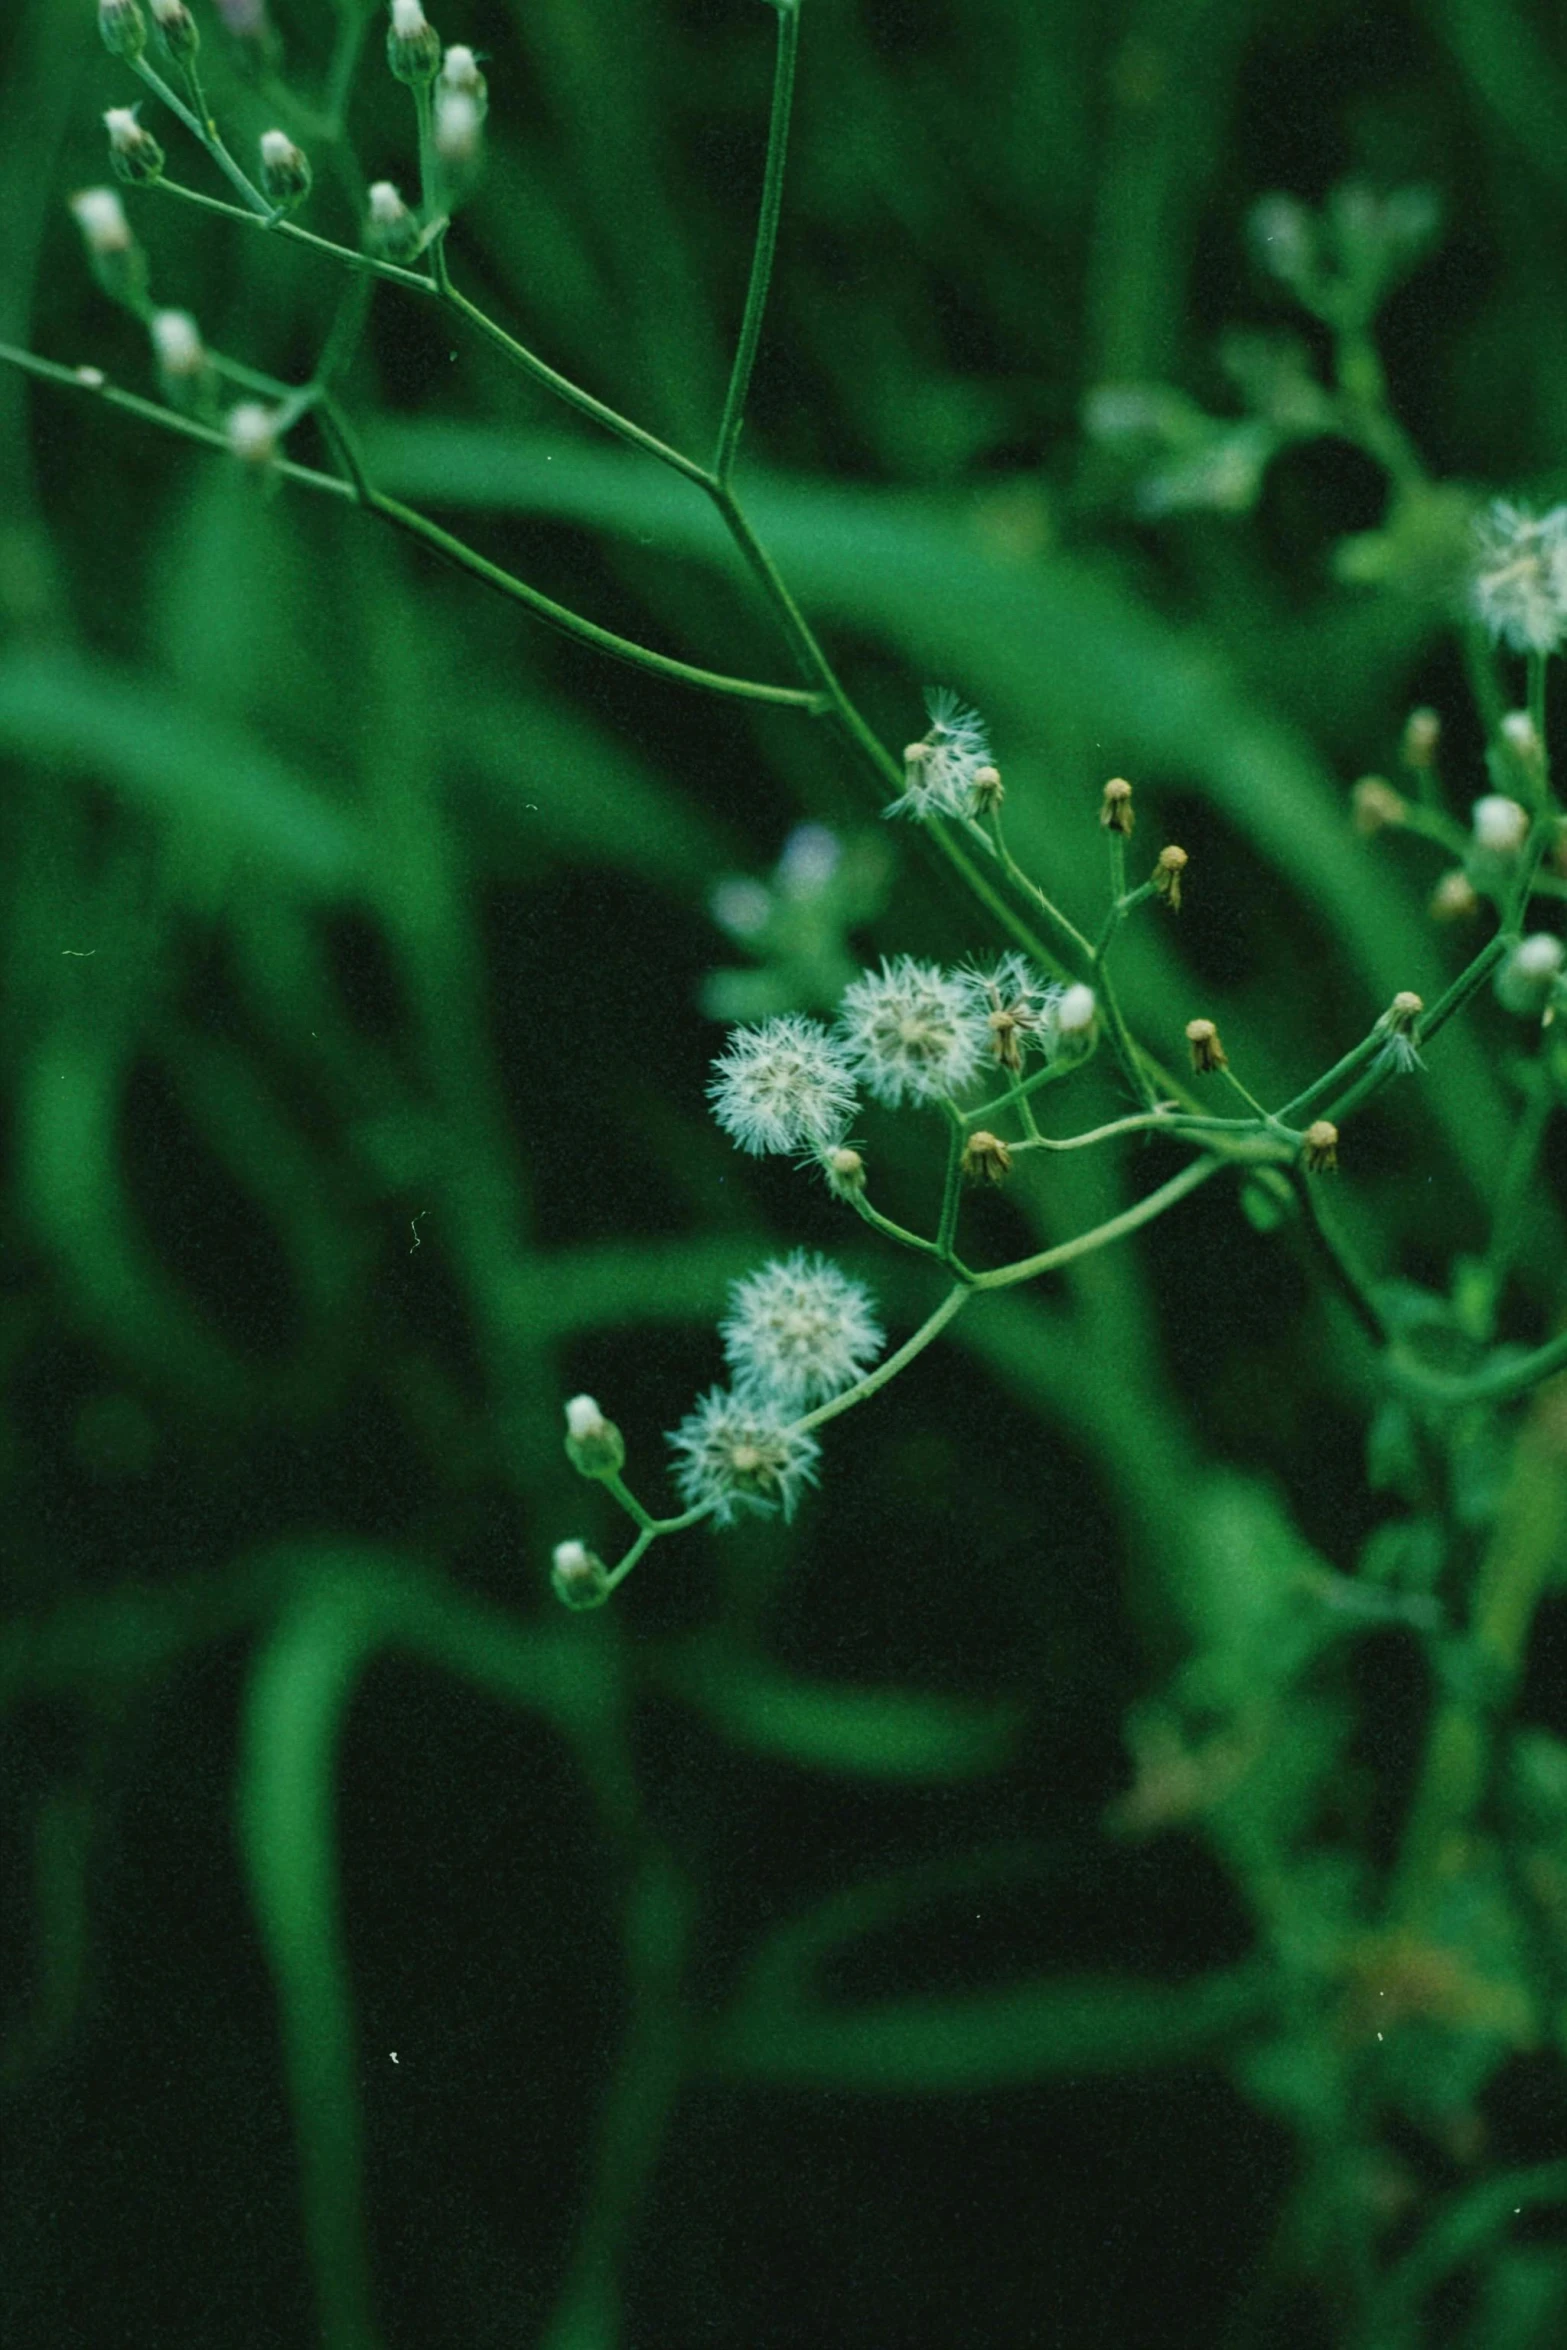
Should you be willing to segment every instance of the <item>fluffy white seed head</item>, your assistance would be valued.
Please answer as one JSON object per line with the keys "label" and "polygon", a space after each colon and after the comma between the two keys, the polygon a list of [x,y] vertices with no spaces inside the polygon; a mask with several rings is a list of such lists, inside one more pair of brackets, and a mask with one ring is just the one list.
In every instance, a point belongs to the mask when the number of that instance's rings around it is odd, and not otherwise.
{"label": "fluffy white seed head", "polygon": [[675,1456],[675,1483],[688,1508],[711,1505],[713,1524],[727,1527],[742,1510],[791,1517],[806,1484],[815,1482],[819,1447],[810,1435],[794,1428],[778,1405],[756,1394],[714,1389],[701,1399],[668,1439]]}
{"label": "fluffy white seed head", "polygon": [[94,187],[80,191],[70,199],[70,207],[90,252],[98,258],[129,251],[132,241],[132,235],[119,194],[108,187]]}
{"label": "fluffy white seed head", "polygon": [[1504,1008],[1522,1016],[1538,1015],[1546,1009],[1557,989],[1567,957],[1562,941],[1550,933],[1536,933],[1522,940],[1501,968],[1496,981],[1496,993]]}
{"label": "fluffy white seed head", "polygon": [[163,374],[177,381],[188,381],[201,375],[206,363],[206,356],[196,320],[187,312],[175,308],[154,312],[149,325],[156,363]]}
{"label": "fluffy white seed head", "polygon": [[1527,810],[1517,801],[1501,795],[1487,795],[1475,802],[1472,811],[1474,840],[1477,848],[1492,855],[1515,855],[1523,847],[1528,835],[1530,821]]}
{"label": "fluffy white seed head", "polygon": [[1476,555],[1471,591],[1474,611],[1489,631],[1516,651],[1548,652],[1559,644],[1567,627],[1567,505],[1559,505],[1540,517],[1524,506],[1498,499],[1477,520],[1475,536]]}
{"label": "fluffy white seed head", "polygon": [[1057,1017],[1062,988],[1044,980],[1021,953],[1010,950],[992,964],[963,970],[959,976],[984,1019],[989,1040],[988,1057],[1014,1072],[1020,1069],[1024,1053],[1031,1048],[1048,1054],[1058,1042]]}
{"label": "fluffy white seed head", "polygon": [[985,1015],[961,977],[907,956],[884,962],[879,973],[865,973],[844,992],[838,1029],[854,1072],[874,1098],[891,1109],[909,1103],[930,1103],[957,1096],[973,1082],[986,1058],[991,1039]]}
{"label": "fluffy white seed head", "polygon": [[720,1330],[738,1394],[757,1396],[785,1410],[801,1410],[837,1394],[861,1374],[880,1353],[885,1339],[868,1291],[826,1259],[799,1251],[768,1264],[731,1287],[729,1313]]}
{"label": "fluffy white seed head", "polygon": [[798,1014],[786,1014],[731,1033],[726,1051],[715,1062],[709,1095],[717,1121],[741,1149],[756,1155],[829,1147],[843,1138],[857,1106],[852,1071],[846,1052],[820,1023]]}
{"label": "fluffy white seed head", "polygon": [[276,432],[273,412],[258,402],[241,402],[230,409],[225,424],[226,439],[233,454],[249,466],[261,467],[270,462],[276,453]]}
{"label": "fluffy white seed head", "polygon": [[940,816],[965,817],[973,814],[979,802],[978,776],[990,766],[991,752],[983,720],[947,689],[930,689],[925,698],[931,724],[925,736],[905,749],[905,789],[884,811],[889,816],[907,815],[921,821]]}

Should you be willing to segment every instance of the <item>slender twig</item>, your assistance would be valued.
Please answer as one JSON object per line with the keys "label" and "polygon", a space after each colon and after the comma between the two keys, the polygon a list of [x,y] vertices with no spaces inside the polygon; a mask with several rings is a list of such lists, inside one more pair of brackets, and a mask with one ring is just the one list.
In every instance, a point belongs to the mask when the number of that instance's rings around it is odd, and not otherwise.
{"label": "slender twig", "polygon": [[791,4],[778,9],[778,42],[762,196],[742,323],[719,430],[712,474],[719,485],[726,485],[734,464],[749,386],[757,351],[776,246],[799,33],[798,8]]}

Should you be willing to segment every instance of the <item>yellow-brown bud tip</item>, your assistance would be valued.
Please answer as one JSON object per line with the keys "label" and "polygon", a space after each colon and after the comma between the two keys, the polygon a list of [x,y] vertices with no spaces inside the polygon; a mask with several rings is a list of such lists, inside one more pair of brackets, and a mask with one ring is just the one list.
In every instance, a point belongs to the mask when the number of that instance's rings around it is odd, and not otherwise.
{"label": "yellow-brown bud tip", "polygon": [[1100,813],[1100,823],[1106,829],[1127,837],[1132,834],[1135,822],[1132,785],[1125,778],[1117,777],[1109,780],[1104,787]]}
{"label": "yellow-brown bud tip", "polygon": [[1224,1069],[1228,1063],[1215,1023],[1210,1019],[1198,1018],[1187,1022],[1185,1034],[1190,1050],[1193,1069],[1199,1075]]}
{"label": "yellow-brown bud tip", "polygon": [[1319,1173],[1333,1171],[1337,1165],[1338,1128],[1330,1120],[1318,1119],[1307,1129],[1303,1141],[1303,1163],[1308,1172]]}
{"label": "yellow-brown bud tip", "polygon": [[1439,921],[1453,921],[1471,919],[1479,910],[1480,900],[1466,873],[1461,869],[1454,869],[1441,878],[1431,896],[1428,908],[1431,917]]}
{"label": "yellow-brown bud tip", "polygon": [[1012,1154],[1007,1144],[1000,1138],[985,1130],[977,1130],[968,1137],[962,1157],[962,1171],[969,1180],[998,1184],[1006,1178],[1012,1166]]}
{"label": "yellow-brown bud tip", "polygon": [[1352,819],[1355,831],[1363,837],[1370,837],[1385,827],[1399,825],[1405,821],[1408,806],[1405,801],[1381,776],[1369,775],[1356,782],[1351,795]]}
{"label": "yellow-brown bud tip", "polygon": [[1404,763],[1413,770],[1427,770],[1432,766],[1441,737],[1441,723],[1438,712],[1422,705],[1412,710],[1407,718],[1401,747]]}

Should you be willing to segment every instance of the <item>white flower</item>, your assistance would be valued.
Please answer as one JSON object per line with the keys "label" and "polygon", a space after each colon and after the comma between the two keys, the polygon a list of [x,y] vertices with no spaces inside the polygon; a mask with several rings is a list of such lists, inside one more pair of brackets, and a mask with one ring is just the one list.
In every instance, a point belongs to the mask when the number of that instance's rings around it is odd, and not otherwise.
{"label": "white flower", "polygon": [[776,1404],[753,1393],[741,1394],[715,1388],[700,1400],[668,1440],[676,1455],[675,1482],[688,1508],[712,1504],[713,1524],[727,1527],[742,1508],[768,1514],[780,1509],[786,1520],[792,1516],[804,1484],[815,1483],[819,1447],[810,1435],[791,1427]]}
{"label": "white flower", "polygon": [[811,1146],[829,1146],[842,1138],[857,1106],[848,1055],[820,1023],[798,1014],[786,1014],[731,1033],[726,1052],[714,1062],[714,1078],[708,1090],[717,1121],[741,1149],[753,1154],[792,1153]]}
{"label": "white flower", "polygon": [[1560,643],[1567,626],[1567,505],[1559,505],[1538,518],[1526,507],[1498,499],[1476,520],[1476,565],[1471,586],[1473,609],[1490,632],[1518,651],[1550,652]]}
{"label": "white flower", "polygon": [[720,1328],[726,1353],[739,1392],[796,1411],[827,1400],[858,1377],[880,1352],[885,1339],[867,1290],[826,1259],[795,1251],[788,1259],[772,1261],[731,1287],[731,1312]]}
{"label": "white flower", "polygon": [[1503,795],[1486,795],[1475,802],[1471,813],[1475,845],[1477,849],[1495,856],[1514,856],[1523,847],[1528,835],[1530,822],[1527,810],[1517,801]]}
{"label": "white flower", "polygon": [[196,320],[188,313],[174,308],[154,312],[148,325],[158,367],[168,378],[183,381],[200,376],[207,362]]}
{"label": "white flower", "polygon": [[930,1103],[961,1093],[977,1075],[991,1043],[986,1016],[961,978],[907,956],[883,962],[880,973],[865,973],[845,991],[838,1028],[855,1070],[875,1099],[893,1109],[905,1102]]}
{"label": "white flower", "polygon": [[990,750],[983,722],[975,711],[962,705],[947,688],[927,691],[926,704],[931,723],[925,738],[905,749],[905,790],[885,811],[886,816],[909,815],[922,821],[936,816],[964,817],[976,812],[976,776],[990,764]]}
{"label": "white flower", "polygon": [[1549,933],[1535,933],[1521,941],[1503,965],[1496,980],[1496,993],[1505,1009],[1526,1017],[1543,1012],[1557,987],[1567,955],[1561,940]]}
{"label": "white flower", "polygon": [[98,257],[129,250],[133,239],[120,197],[113,189],[93,187],[81,191],[70,199],[70,207],[91,254]]}

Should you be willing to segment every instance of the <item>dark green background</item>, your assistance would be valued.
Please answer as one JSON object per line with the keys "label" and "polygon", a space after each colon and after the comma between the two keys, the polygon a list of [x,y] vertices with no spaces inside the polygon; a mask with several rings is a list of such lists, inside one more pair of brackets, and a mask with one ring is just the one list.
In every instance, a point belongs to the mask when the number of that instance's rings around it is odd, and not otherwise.
{"label": "dark green background", "polygon": [[[1011,1292],[830,1433],[822,1485],[793,1526],[657,1548],[606,1616],[569,1619],[547,1587],[561,1536],[620,1539],[559,1453],[560,1398],[589,1387],[625,1427],[638,1489],[661,1497],[661,1437],[717,1373],[725,1284],[770,1248],[840,1249],[905,1334],[934,1298],[813,1185],[738,1158],[704,1117],[706,974],[741,960],[704,911],[727,872],[764,874],[804,817],[876,829],[876,798],[825,727],[672,690],[555,637],[360,519],[0,371],[0,1110],[7,2097],[3,2275],[9,2345],[141,2349],[367,2340],[354,2281],[355,2127],[362,2126],[372,2307],[385,2350],[870,2344],[1319,2343],[1351,2340],[1328,2257],[1246,2302],[1302,2157],[1280,2106],[1246,2072],[1257,2026],[1247,1893],[1192,1822],[1132,1839],[1105,1826],[1131,1779],[1121,1731],[1193,1639],[1195,1561],[1310,1544],[1348,1572],[1385,1512],[1361,1467],[1372,1390],[1350,1334],[1226,1182],[1039,1294]],[[1433,468],[1474,484],[1546,493],[1567,474],[1567,33],[1559,10],[1518,0],[809,0],[779,263],[739,478],[805,608],[893,747],[921,727],[921,687],[947,681],[989,715],[1028,860],[1089,920],[1101,903],[1097,790],[1135,778],[1149,850],[1177,836],[1192,854],[1179,930],[1151,922],[1127,946],[1134,1020],[1172,1059],[1198,1010],[1272,1098],[1334,1059],[1398,985],[1436,991],[1462,951],[1424,920],[1435,868],[1353,841],[1341,794],[1421,698],[1449,721],[1453,768],[1478,790],[1475,735],[1440,602],[1334,583],[1331,553],[1375,527],[1385,488],[1336,442],[1287,453],[1252,516],[1138,520],[1078,418],[1097,383],[1167,379],[1232,407],[1214,352],[1235,323],[1312,332],[1247,255],[1245,216],[1273,188],[1316,200],[1345,175],[1432,185],[1446,217],[1385,320],[1393,394]],[[488,173],[451,240],[458,279],[552,361],[681,446],[713,432],[736,328],[765,137],[773,15],[755,0],[525,0],[435,18],[489,56]],[[350,400],[385,483],[551,593],[687,660],[782,679],[790,674],[701,502],[388,289],[379,293]],[[150,389],[143,337],[93,289],[65,196],[104,175],[98,111],[129,100],[83,6],[28,0],[0,26],[0,335]],[[285,1795],[256,1757],[300,1688],[365,1633],[335,1774],[351,2047],[328,1979],[294,2056],[336,2301],[321,2337],[266,1936],[242,1837]],[[1505,1135],[1498,1013],[1444,1037],[1429,1084],[1360,1124],[1338,1204],[1386,1275],[1437,1284],[1481,1241]],[[308,374],[336,294],[329,267],[151,195],[130,197],[159,297],[231,355],[290,378]],[[1358,1644],[1332,1683],[1356,1723],[1334,1780],[1335,1829],[1384,1862],[1394,1846],[1429,1690],[1414,1642],[1391,1631]],[[880,2081],[795,2044],[768,2076],[767,2032],[730,2030],[767,1939],[826,1904],[817,1992],[830,2008],[930,2000]],[[1560,2060],[1503,2051],[1465,2110],[1484,2140],[1400,2124],[1382,2150],[1417,2207],[1489,2164],[1561,2152]],[[1549,2215],[1523,2223],[1525,2284],[1461,2278],[1390,2341],[1543,2350],[1562,2319]],[[959,956],[993,945],[980,918],[904,835],[865,953]],[[1111,1211],[1110,1175],[1063,1161],[1061,1175],[977,1216],[998,1250],[1040,1246]],[[370,174],[414,178],[404,100],[370,43],[353,115]],[[929,1215],[927,1136],[876,1127],[889,1202]],[[1563,1733],[1561,1601],[1535,1643],[1524,1716]],[[270,119],[206,17],[213,92],[243,145]],[[1526,1336],[1560,1278],[1543,1219],[1513,1309]],[[318,1892],[284,1840],[272,1949]],[[306,87],[330,12],[276,14]],[[598,2131],[625,2127],[625,2176],[597,2174]],[[211,167],[171,130],[171,169],[202,187]],[[1082,1121],[1115,1113],[1108,1079],[1085,1080]],[[328,187],[309,217],[352,234]]]}

